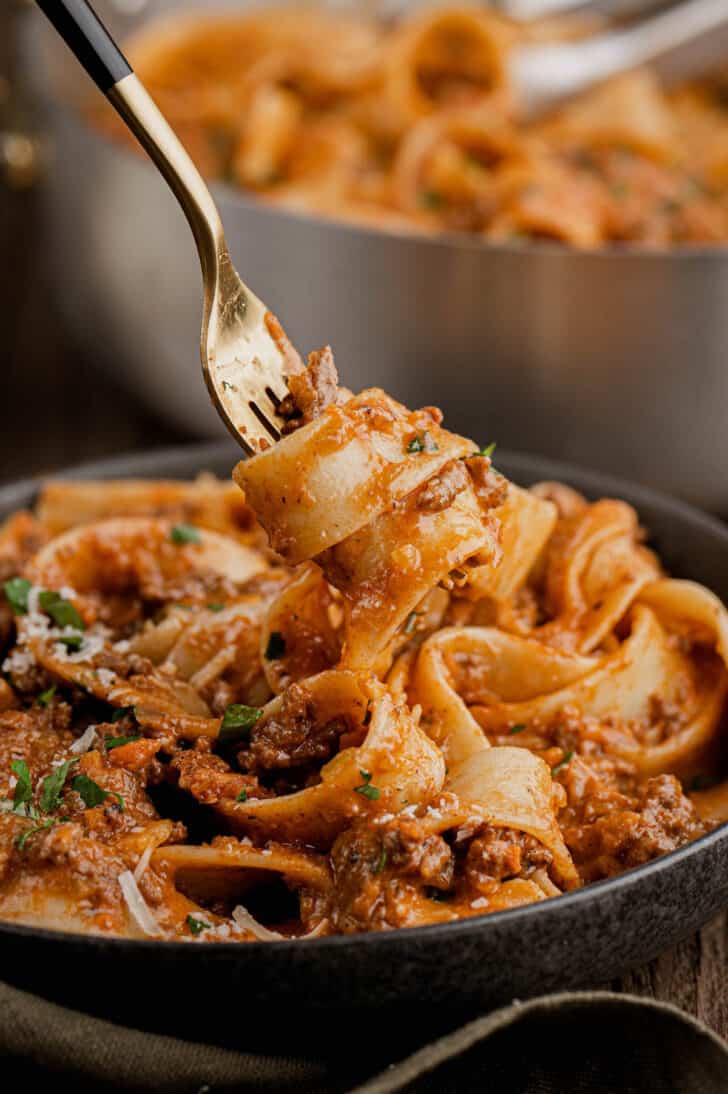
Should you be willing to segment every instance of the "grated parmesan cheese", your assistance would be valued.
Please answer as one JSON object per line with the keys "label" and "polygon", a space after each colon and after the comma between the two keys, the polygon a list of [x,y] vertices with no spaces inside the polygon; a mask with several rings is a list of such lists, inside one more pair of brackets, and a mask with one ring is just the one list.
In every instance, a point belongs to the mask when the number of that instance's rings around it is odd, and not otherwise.
{"label": "grated parmesan cheese", "polygon": [[118,881],[130,914],[132,918],[142,931],[150,937],[162,937],[163,933],[157,921],[145,901],[139,889],[136,881],[131,871],[127,870],[118,875]]}
{"label": "grated parmesan cheese", "polygon": [[31,670],[35,664],[35,659],[29,651],[17,648],[2,662],[2,669],[7,673],[20,675]]}
{"label": "grated parmesan cheese", "polygon": [[241,905],[237,905],[232,912],[232,917],[236,924],[241,927],[250,931],[258,940],[269,941],[280,940],[285,937],[277,932],[270,930],[260,923]]}
{"label": "grated parmesan cheese", "polygon": [[149,844],[143,852],[138,861],[133,874],[135,881],[139,881],[148,868],[154,849],[154,845]]}
{"label": "grated parmesan cheese", "polygon": [[473,909],[481,909],[489,907],[489,902],[486,897],[481,897],[471,901],[470,906]]}
{"label": "grated parmesan cheese", "polygon": [[76,755],[84,753],[90,750],[93,746],[96,740],[97,734],[97,727],[94,725],[89,725],[82,735],[71,745],[69,751]]}

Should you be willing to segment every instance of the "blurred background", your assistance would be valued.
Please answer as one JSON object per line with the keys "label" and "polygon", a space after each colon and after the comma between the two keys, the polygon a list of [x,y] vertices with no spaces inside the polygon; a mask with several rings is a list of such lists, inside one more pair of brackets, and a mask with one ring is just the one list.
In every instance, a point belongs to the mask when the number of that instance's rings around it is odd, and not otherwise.
{"label": "blurred background", "polygon": [[[357,164],[357,202],[336,193],[338,216],[330,217],[331,188],[311,185],[311,156],[298,157],[298,176],[285,185],[277,168],[252,177],[251,156],[210,162],[212,144],[228,151],[232,132],[218,120],[195,157],[214,183],[233,254],[245,279],[280,316],[294,341],[306,351],[330,341],[348,386],[380,384],[410,404],[441,404],[450,425],[482,441],[568,460],[664,488],[719,512],[728,513],[724,439],[728,408],[728,81],[728,0],[510,0],[499,6],[522,21],[481,29],[467,20],[407,33],[385,65],[376,96],[361,93],[347,118],[346,156],[366,132],[369,161]],[[3,0],[0,9],[0,364],[4,380],[0,419],[0,478],[40,474],[84,460],[224,434],[206,396],[197,355],[200,306],[199,269],[186,222],[150,165],[88,121],[98,100],[29,0]],[[215,59],[202,53],[152,89],[194,146],[193,116],[203,81],[222,86],[223,56],[244,75],[249,58],[218,42]],[[502,121],[514,81],[526,97],[562,99],[571,90],[592,95],[555,124],[529,121],[528,139],[547,146],[545,154],[519,151],[520,132]],[[156,16],[221,5],[179,0],[99,0],[97,8],[122,41]],[[279,113],[291,91],[306,98],[304,118],[326,126],[331,93],[287,75],[274,88]],[[472,93],[486,82],[491,121],[453,124],[437,95]],[[352,78],[367,43],[358,39],[327,70],[331,84]],[[412,159],[428,133],[439,133],[437,154]],[[409,4],[363,3],[358,7],[390,17]],[[417,101],[400,93],[408,65],[417,79]],[[672,96],[672,87],[706,75],[712,82]],[[505,72],[490,37],[519,61]],[[264,146],[275,144],[273,114],[262,121]],[[462,70],[453,75],[449,49],[460,56]],[[375,157],[395,162],[387,177]],[[253,109],[242,91],[240,114]],[[651,72],[631,73],[646,58]],[[179,72],[191,81],[186,99]]]}

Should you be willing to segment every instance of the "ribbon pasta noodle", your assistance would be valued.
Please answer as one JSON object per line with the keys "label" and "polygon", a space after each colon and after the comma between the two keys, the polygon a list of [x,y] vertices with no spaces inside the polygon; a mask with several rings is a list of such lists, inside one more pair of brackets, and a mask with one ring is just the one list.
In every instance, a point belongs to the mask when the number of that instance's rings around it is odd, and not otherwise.
{"label": "ribbon pasta noodle", "polygon": [[[240,188],[273,205],[396,231],[459,232],[499,241],[547,239],[580,249],[629,242],[658,248],[688,243],[719,244],[728,241],[728,120],[725,73],[668,92],[650,70],[637,70],[603,84],[541,120],[525,119],[509,79],[509,53],[521,43],[569,33],[570,24],[516,25],[483,5],[457,4],[410,10],[386,23],[323,6],[270,7],[223,15],[193,14],[149,25],[127,46],[131,60],[205,175]],[[104,115],[97,123],[123,141],[129,138],[115,118]]]}
{"label": "ribbon pasta noodle", "polygon": [[[589,501],[558,482],[516,487],[492,467],[491,452],[445,429],[435,407],[411,411],[377,388],[354,395],[339,387],[331,351],[322,350],[290,378],[282,440],[234,468],[235,488],[204,477],[193,483],[49,483],[33,512],[14,513],[0,529],[3,594],[0,616],[4,680],[0,692],[0,918],[94,933],[200,942],[299,939],[445,922],[539,902],[648,861],[728,820],[728,783],[721,781],[721,731],[728,692],[728,616],[707,588],[665,575],[631,507],[614,498]],[[416,50],[435,95],[442,55],[432,42]]]}

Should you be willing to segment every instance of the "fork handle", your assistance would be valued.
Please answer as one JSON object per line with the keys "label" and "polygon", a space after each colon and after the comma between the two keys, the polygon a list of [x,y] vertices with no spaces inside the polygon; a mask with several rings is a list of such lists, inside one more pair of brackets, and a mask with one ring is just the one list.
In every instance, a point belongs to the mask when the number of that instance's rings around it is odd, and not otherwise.
{"label": "fork handle", "polygon": [[192,230],[197,245],[206,287],[214,277],[220,256],[228,255],[222,224],[217,208],[208,188],[185,149],[132,69],[129,63],[87,0],[36,0],[38,4],[83,67],[119,114],[158,168],[180,203]]}

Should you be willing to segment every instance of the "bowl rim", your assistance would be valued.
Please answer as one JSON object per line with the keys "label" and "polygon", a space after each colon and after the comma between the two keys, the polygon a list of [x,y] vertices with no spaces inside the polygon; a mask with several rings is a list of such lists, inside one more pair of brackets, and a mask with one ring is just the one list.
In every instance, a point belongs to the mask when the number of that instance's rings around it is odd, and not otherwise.
{"label": "bowl rim", "polygon": [[[323,953],[352,946],[382,949],[386,953],[406,939],[414,944],[446,938],[465,937],[538,916],[540,921],[596,903],[606,894],[628,894],[647,879],[668,873],[685,861],[728,842],[728,821],[700,837],[647,863],[549,899],[519,907],[427,925],[308,939],[288,939],[255,942],[256,953],[275,953],[285,957],[302,953]],[[240,452],[231,440],[162,447],[83,463],[52,473],[46,473],[0,485],[0,518],[16,507],[31,505],[40,487],[45,481],[122,477],[188,478]],[[671,518],[686,521],[722,542],[728,550],[728,527],[716,517],[654,489],[596,471],[526,453],[501,450],[497,461],[511,478],[550,479],[575,483],[589,495],[624,497],[639,510],[643,504]],[[187,940],[134,939],[61,930],[0,919],[0,939],[3,935],[118,949],[163,950],[174,957],[200,951]],[[203,953],[223,958],[246,953],[244,944],[224,941],[203,948]],[[155,464],[164,466],[162,472],[154,472]]]}

